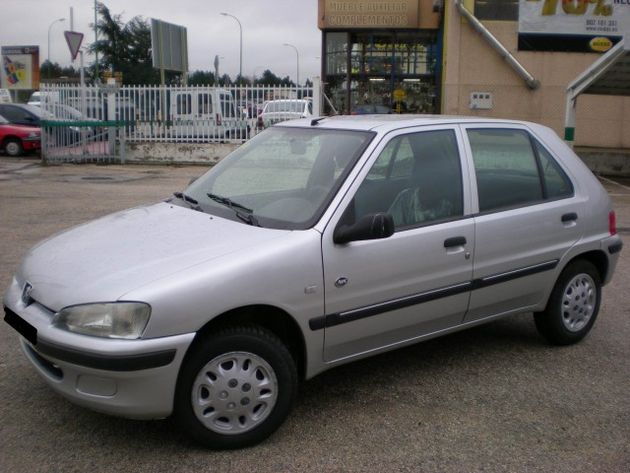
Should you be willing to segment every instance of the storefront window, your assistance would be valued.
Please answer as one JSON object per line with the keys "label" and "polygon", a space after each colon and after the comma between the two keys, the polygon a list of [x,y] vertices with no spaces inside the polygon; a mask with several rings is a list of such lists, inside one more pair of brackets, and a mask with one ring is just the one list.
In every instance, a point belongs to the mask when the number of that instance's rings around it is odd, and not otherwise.
{"label": "storefront window", "polygon": [[475,0],[475,16],[481,20],[493,20],[516,21],[518,20],[518,16],[519,0]]}
{"label": "storefront window", "polygon": [[333,75],[341,74],[345,75],[347,71],[347,43],[348,33],[326,33],[326,74]]}
{"label": "storefront window", "polygon": [[[436,66],[439,62],[436,31],[382,31],[338,33],[329,32],[325,33],[326,59],[326,68],[324,72],[325,92],[337,111],[344,113],[438,113]],[[350,68],[345,67],[349,62]]]}

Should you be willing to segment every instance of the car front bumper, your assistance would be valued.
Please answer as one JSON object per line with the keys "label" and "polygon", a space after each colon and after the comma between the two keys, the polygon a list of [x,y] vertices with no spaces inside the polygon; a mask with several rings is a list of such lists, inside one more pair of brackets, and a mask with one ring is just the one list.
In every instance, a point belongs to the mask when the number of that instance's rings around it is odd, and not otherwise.
{"label": "car front bumper", "polygon": [[15,279],[4,297],[5,321],[20,333],[22,351],[50,387],[74,403],[104,413],[136,419],[164,418],[171,414],[179,370],[185,354],[196,333],[191,333],[152,339],[124,340],[100,338],[71,333],[52,326],[51,311],[36,302],[26,305],[22,301],[18,285]]}
{"label": "car front bumper", "polygon": [[41,142],[40,138],[28,138],[22,140],[22,145],[24,150],[27,151],[37,150],[41,148]]}

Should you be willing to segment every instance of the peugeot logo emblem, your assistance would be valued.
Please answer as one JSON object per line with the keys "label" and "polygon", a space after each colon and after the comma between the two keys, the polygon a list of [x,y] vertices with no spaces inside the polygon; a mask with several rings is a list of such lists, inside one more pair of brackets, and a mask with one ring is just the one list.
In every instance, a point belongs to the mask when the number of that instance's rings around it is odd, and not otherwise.
{"label": "peugeot logo emblem", "polygon": [[30,305],[33,301],[31,294],[33,287],[29,282],[26,282],[23,289],[21,297],[21,299],[25,306],[26,306]]}

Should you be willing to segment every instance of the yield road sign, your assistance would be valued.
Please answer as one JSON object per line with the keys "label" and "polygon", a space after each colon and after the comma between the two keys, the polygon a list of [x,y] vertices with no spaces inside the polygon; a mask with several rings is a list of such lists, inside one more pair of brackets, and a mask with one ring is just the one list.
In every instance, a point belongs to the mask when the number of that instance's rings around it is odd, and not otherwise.
{"label": "yield road sign", "polygon": [[72,60],[75,60],[82,42],[84,36],[83,33],[71,31],[65,31],[64,34],[67,43],[71,54]]}

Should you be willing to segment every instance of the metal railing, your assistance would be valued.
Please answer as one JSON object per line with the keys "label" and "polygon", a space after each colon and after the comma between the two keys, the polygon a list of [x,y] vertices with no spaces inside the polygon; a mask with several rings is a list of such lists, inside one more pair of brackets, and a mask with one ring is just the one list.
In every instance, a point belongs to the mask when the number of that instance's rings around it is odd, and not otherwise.
{"label": "metal railing", "polygon": [[[262,113],[265,103],[271,101],[294,102],[284,113],[273,114],[273,122],[313,114],[313,87],[230,86],[226,87],[191,86],[105,86],[45,85],[41,89],[42,99],[41,105],[45,120],[56,127],[75,126],[72,122],[83,122],[85,127],[102,125],[95,122],[116,123],[117,139],[123,135],[127,142],[244,142],[272,121],[263,121]],[[57,144],[52,133],[49,145]]]}

